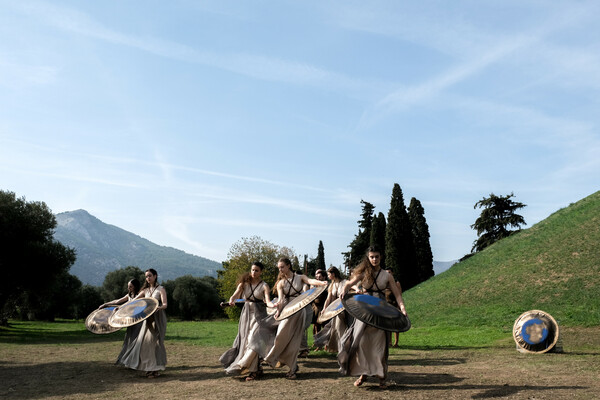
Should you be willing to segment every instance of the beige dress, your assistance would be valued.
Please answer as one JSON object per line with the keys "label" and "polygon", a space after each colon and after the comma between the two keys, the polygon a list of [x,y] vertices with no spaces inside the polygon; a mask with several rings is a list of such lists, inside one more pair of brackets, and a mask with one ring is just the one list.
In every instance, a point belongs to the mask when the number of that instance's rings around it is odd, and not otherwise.
{"label": "beige dress", "polygon": [[[363,375],[370,376],[376,376],[383,380],[387,378],[390,333],[368,325],[355,318],[350,326],[346,330],[341,340],[341,344],[338,355],[338,362],[340,366],[339,372],[344,375],[357,376]],[[372,287],[364,287],[368,294],[386,299],[383,291],[387,288],[388,278],[388,273],[381,268],[376,275]]]}
{"label": "beige dress", "polygon": [[[344,311],[326,323],[323,327],[314,337],[314,347],[321,348],[327,347],[328,352],[338,353],[341,339],[347,328],[347,313]],[[335,299],[339,298],[345,280],[331,283],[331,298]]]}
{"label": "beige dress", "polygon": [[[119,363],[131,369],[146,371],[157,371],[165,369],[167,361],[166,351],[164,341],[167,323],[165,310],[162,309],[157,311],[150,317],[143,321],[138,335],[130,349],[126,351]],[[161,286],[152,289],[148,288],[144,290],[144,297],[153,297],[159,301],[159,306],[162,305],[160,290]]]}
{"label": "beige dress", "polygon": [[[127,354],[134,345],[141,329],[143,322],[127,327],[126,333],[123,344],[122,349],[119,355],[115,364],[122,364],[123,357]],[[127,303],[135,298],[128,293],[128,298]]]}
{"label": "beige dress", "polygon": [[[297,372],[297,359],[301,343],[306,320],[306,311],[306,307],[290,317],[279,322],[273,344],[264,360],[273,367],[279,367],[283,365],[288,365],[291,374]],[[303,285],[301,275],[295,275],[289,280],[285,280],[283,291],[286,298],[281,300],[286,302],[302,293]]]}
{"label": "beige dress", "polygon": [[266,282],[262,281],[255,286],[248,283],[244,285],[243,297],[246,301],[240,315],[238,333],[231,349],[227,350],[219,359],[227,374],[241,374],[249,372],[256,372],[259,368],[259,354],[249,346],[252,334],[256,329],[258,325],[258,321],[267,317],[266,308],[264,301],[265,283]]}

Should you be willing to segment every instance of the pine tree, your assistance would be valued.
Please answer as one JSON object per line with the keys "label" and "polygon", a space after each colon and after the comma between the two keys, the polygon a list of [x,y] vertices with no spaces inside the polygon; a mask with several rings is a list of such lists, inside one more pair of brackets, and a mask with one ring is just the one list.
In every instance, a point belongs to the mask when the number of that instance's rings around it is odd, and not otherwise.
{"label": "pine tree", "polygon": [[396,280],[400,281],[403,290],[407,290],[416,285],[418,281],[418,275],[416,265],[416,259],[411,227],[400,186],[396,183],[393,188],[392,193],[386,228],[385,241],[385,248],[386,268],[391,269]]}
{"label": "pine tree", "polygon": [[428,227],[424,213],[425,213],[420,201],[413,197],[411,200],[408,210],[408,216],[411,224],[415,250],[416,260],[418,271],[418,283],[425,281],[434,275],[433,264],[433,256],[430,244],[430,236]]}
{"label": "pine tree", "polygon": [[483,208],[481,213],[471,228],[476,230],[479,237],[474,243],[472,251],[478,252],[495,242],[514,233],[506,227],[510,226],[515,227],[520,229],[520,225],[526,225],[524,218],[520,215],[515,213],[515,211],[527,205],[509,199],[515,195],[512,193],[506,196],[497,196],[491,193],[489,198],[484,198],[476,203],[474,208]]}
{"label": "pine tree", "polygon": [[318,252],[316,263],[316,269],[321,269],[325,271],[327,269],[326,266],[324,252],[324,247],[322,241],[319,241]]}

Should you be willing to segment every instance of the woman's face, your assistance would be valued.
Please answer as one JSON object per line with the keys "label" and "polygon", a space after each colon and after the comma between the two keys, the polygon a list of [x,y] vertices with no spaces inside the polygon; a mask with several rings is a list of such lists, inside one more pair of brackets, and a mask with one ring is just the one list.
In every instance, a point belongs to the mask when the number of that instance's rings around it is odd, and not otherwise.
{"label": "woman's face", "polygon": [[156,281],[156,276],[151,273],[153,272],[148,271],[145,273],[145,277],[147,282],[150,286],[153,286]]}
{"label": "woman's face", "polygon": [[332,272],[327,272],[328,279],[332,281],[333,281],[335,276],[334,275]]}
{"label": "woman's face", "polygon": [[261,275],[262,271],[259,266],[253,265],[252,264],[250,274],[252,278],[259,278]]}
{"label": "woman's face", "polygon": [[128,282],[128,286],[127,284],[128,290],[129,292],[133,292],[135,288],[133,284],[130,282]]}
{"label": "woman's face", "polygon": [[381,260],[380,253],[378,252],[369,252],[368,254],[368,258],[372,266],[375,267],[379,266]]}
{"label": "woman's face", "polygon": [[278,270],[282,273],[287,273],[290,269],[288,265],[282,261],[279,261],[277,265]]}

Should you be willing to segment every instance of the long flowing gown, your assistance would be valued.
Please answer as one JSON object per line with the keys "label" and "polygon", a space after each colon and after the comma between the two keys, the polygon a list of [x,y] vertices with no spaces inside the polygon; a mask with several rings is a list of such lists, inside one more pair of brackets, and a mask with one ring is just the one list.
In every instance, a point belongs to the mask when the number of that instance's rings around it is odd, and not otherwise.
{"label": "long flowing gown", "polygon": [[[115,364],[121,364],[124,356],[135,344],[136,339],[138,336],[143,323],[144,322],[127,327],[126,332],[122,348],[120,353]],[[128,293],[128,298],[127,303],[135,298]]]}
{"label": "long flowing gown", "polygon": [[[327,351],[336,353],[339,352],[341,338],[345,332],[347,327],[347,314],[345,310],[326,323],[323,327],[314,337],[314,347],[321,348],[327,347]],[[335,299],[339,298],[345,280],[331,283],[331,298]]]}
{"label": "long flowing gown", "polygon": [[[338,362],[340,366],[339,372],[343,375],[358,376],[362,375],[371,376],[376,376],[382,379],[387,379],[390,333],[383,330],[368,325],[357,319],[354,319],[341,338],[341,344],[338,355]],[[375,278],[373,284],[370,288],[365,288],[369,294],[386,299],[383,291],[387,288],[388,276],[386,271],[380,269]]]}
{"label": "long flowing gown", "polygon": [[[273,344],[265,358],[266,362],[273,367],[288,366],[291,374],[297,372],[297,359],[302,339],[302,332],[305,326],[306,320],[306,312],[307,306],[305,308],[286,319],[279,322]],[[284,286],[285,299],[281,299],[286,302],[302,293],[303,285],[301,276],[296,274],[289,280],[285,280],[283,284]]]}
{"label": "long flowing gown", "polygon": [[[142,325],[134,343],[123,355],[120,363],[128,368],[145,371],[157,371],[165,369],[167,361],[166,351],[164,341],[167,323],[165,311],[161,309],[157,311],[151,316],[142,322]],[[153,297],[159,301],[159,306],[162,305],[160,290],[161,286],[145,289],[144,297]]]}
{"label": "long flowing gown", "polygon": [[258,325],[258,321],[267,317],[266,307],[264,301],[264,291],[266,283],[262,281],[253,287],[251,284],[244,285],[243,298],[246,300],[240,315],[238,333],[231,349],[227,350],[219,359],[227,374],[242,374],[248,372],[252,373],[258,371],[259,367],[259,354],[249,346],[253,331],[254,333]]}

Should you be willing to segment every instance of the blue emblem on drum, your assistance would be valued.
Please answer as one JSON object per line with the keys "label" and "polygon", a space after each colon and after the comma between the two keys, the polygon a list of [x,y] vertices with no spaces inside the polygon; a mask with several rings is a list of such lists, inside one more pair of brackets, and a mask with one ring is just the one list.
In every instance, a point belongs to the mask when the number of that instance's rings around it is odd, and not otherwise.
{"label": "blue emblem on drum", "polygon": [[110,311],[115,310],[116,307],[112,306],[108,307],[105,307],[105,309]]}
{"label": "blue emblem on drum", "polygon": [[343,304],[341,302],[337,305],[338,306],[334,308],[333,311],[336,311],[342,308],[344,308]]}
{"label": "blue emblem on drum", "polygon": [[546,324],[541,320],[536,318],[527,321],[523,324],[521,332],[523,340],[529,344],[532,345],[538,344],[546,340],[548,336],[548,330]]}
{"label": "blue emblem on drum", "polygon": [[354,296],[355,300],[358,301],[371,305],[375,306],[379,306],[381,304],[382,300],[374,296],[368,295],[363,295],[359,294]]}

